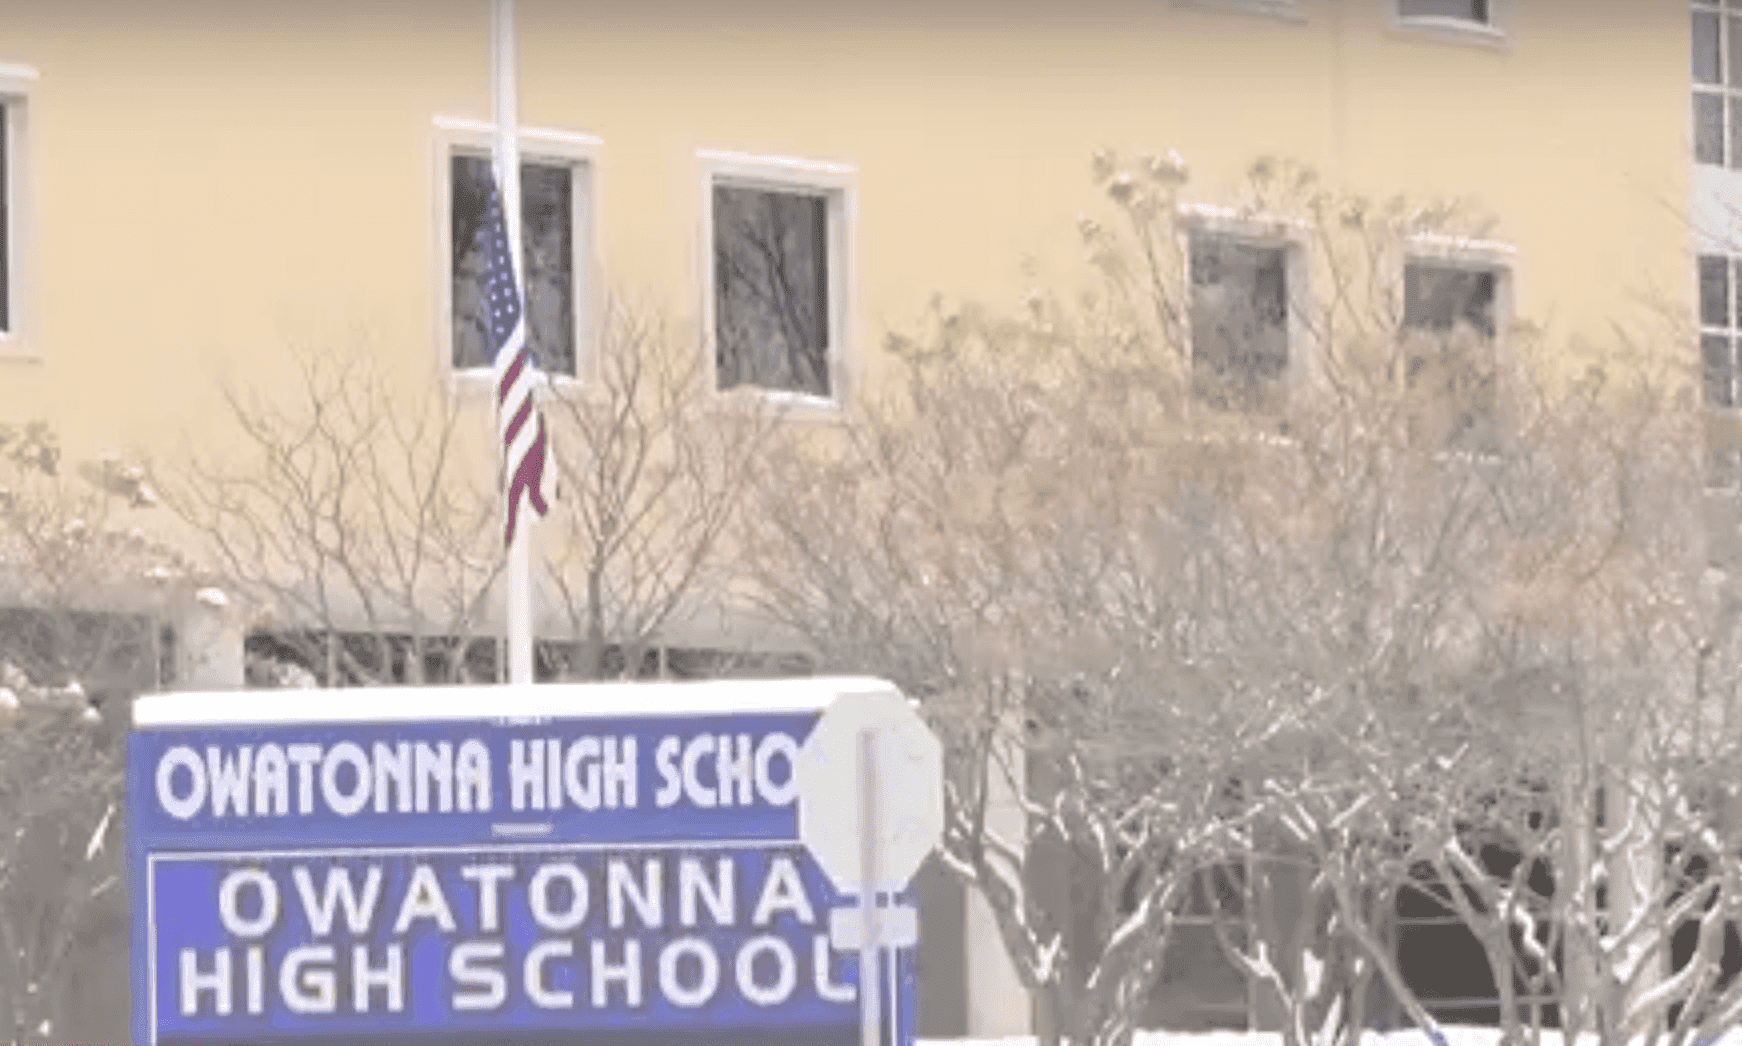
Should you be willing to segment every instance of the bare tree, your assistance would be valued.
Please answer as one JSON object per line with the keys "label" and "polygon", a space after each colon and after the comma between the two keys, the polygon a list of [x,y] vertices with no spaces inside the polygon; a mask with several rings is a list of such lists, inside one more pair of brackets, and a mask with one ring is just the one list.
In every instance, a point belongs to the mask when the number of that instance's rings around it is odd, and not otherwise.
{"label": "bare tree", "polygon": [[545,571],[577,648],[566,669],[580,678],[636,677],[646,655],[662,645],[668,629],[724,607],[732,597],[735,566],[727,531],[746,499],[752,473],[776,433],[777,411],[715,395],[708,383],[710,361],[700,347],[676,337],[654,316],[614,301],[603,313],[596,349],[577,388],[548,398],[554,458],[560,471],[561,504],[543,541]]}
{"label": "bare tree", "polygon": [[5,1033],[13,1043],[54,1041],[56,1029],[65,1025],[70,986],[83,971],[75,967],[74,949],[82,929],[99,903],[120,893],[117,818],[122,786],[121,752],[92,721],[82,693],[36,686],[10,661],[0,667],[9,684],[0,692],[0,837],[0,998],[5,1002]]}
{"label": "bare tree", "polygon": [[156,500],[142,470],[113,458],[81,463],[69,476],[52,430],[41,424],[0,427],[0,662],[0,1000],[3,1035],[13,1042],[52,1041],[79,1004],[72,990],[91,954],[78,946],[98,914],[119,904],[118,812],[123,775],[117,731],[135,694],[158,684],[164,652],[158,642],[170,601],[183,595],[186,568],[179,557],[136,525]]}
{"label": "bare tree", "polygon": [[166,476],[165,501],[200,538],[214,574],[248,601],[286,656],[329,686],[463,681],[493,678],[494,654],[475,660],[477,647],[491,648],[483,604],[503,566],[498,515],[487,477],[494,444],[481,430],[474,440],[462,424],[462,403],[435,375],[398,376],[363,355],[318,350],[298,356],[298,383],[282,394],[230,387],[224,393],[240,437],[238,449],[191,448]]}
{"label": "bare tree", "polygon": [[[1075,301],[1036,291],[1023,315],[936,303],[916,332],[889,340],[901,370],[835,446],[783,449],[753,520],[758,584],[768,609],[811,637],[828,665],[886,673],[923,698],[951,744],[948,864],[991,902],[1016,968],[1041,1005],[1047,1041],[1122,1043],[1139,1023],[1190,874],[1242,862],[1258,909],[1307,904],[1237,942],[1220,924],[1227,957],[1273,1001],[1290,1041],[1359,1029],[1368,980],[1381,979],[1414,1023],[1435,1028],[1389,951],[1396,895],[1436,869],[1491,956],[1511,1035],[1521,1034],[1510,985],[1525,967],[1537,993],[1565,993],[1539,935],[1514,946],[1514,930],[1577,895],[1581,869],[1557,861],[1546,821],[1509,844],[1526,851],[1504,874],[1474,864],[1484,794],[1517,805],[1546,776],[1559,825],[1588,805],[1571,755],[1520,754],[1513,778],[1482,781],[1502,764],[1465,760],[1470,745],[1570,730],[1572,705],[1550,683],[1582,680],[1584,708],[1612,708],[1640,673],[1662,672],[1654,707],[1681,708],[1700,569],[1684,373],[1631,360],[1546,351],[1527,325],[1499,326],[1495,281],[1408,259],[1478,243],[1488,224],[1466,207],[1344,194],[1293,165],[1261,160],[1234,206],[1184,206],[1185,165],[1171,155],[1094,163],[1115,220],[1079,222],[1099,279]],[[1297,252],[1300,269],[1259,253],[1233,264],[1202,247],[1228,226]],[[1280,398],[1265,392],[1275,327],[1294,329],[1289,370],[1304,377]],[[1027,814],[1020,839],[994,832],[986,811],[1002,786]],[[1553,901],[1524,895],[1538,857],[1553,866]],[[1275,282],[1304,269],[1313,292]],[[1467,814],[1434,815],[1439,801],[1471,805]]]}

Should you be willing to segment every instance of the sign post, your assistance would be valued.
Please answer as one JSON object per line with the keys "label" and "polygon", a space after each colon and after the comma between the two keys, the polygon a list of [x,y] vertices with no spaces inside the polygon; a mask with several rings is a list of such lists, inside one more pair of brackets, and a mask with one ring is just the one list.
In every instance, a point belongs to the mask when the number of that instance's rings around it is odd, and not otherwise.
{"label": "sign post", "polygon": [[[903,999],[892,969],[888,994],[878,990],[879,950],[887,948],[893,969],[897,950],[911,948],[917,941],[917,911],[894,902],[939,839],[944,826],[941,745],[906,699],[888,684],[842,693],[823,714],[802,748],[794,776],[799,797],[799,835],[838,891],[858,897],[858,907],[837,909],[829,918],[833,946],[859,949],[861,1046],[879,1046],[879,1028],[898,1026],[901,1013],[912,1014],[912,998]],[[876,904],[880,892],[893,899],[886,909]],[[890,1006],[887,1021],[879,1011],[886,996]],[[842,774],[842,767],[854,767],[852,775]]]}
{"label": "sign post", "polygon": [[860,879],[859,884],[859,908],[863,930],[860,941],[860,998],[861,1046],[880,1046],[879,990],[878,981],[879,940],[875,885],[877,881],[877,790],[879,782],[877,771],[876,731],[866,728],[858,732],[857,770],[859,794]]}
{"label": "sign post", "polygon": [[[899,894],[917,864],[912,827],[891,833],[889,812],[907,808],[915,781],[889,740],[923,725],[889,685],[864,678],[750,682],[562,685],[150,695],[136,702],[128,775],[134,1041],[145,1046],[392,1044],[431,1046],[480,1042],[820,1046],[912,1042],[914,920],[896,896],[879,912],[877,893]],[[807,765],[838,736],[866,738],[865,787],[839,760],[831,784],[807,794]],[[823,832],[826,859],[803,829],[831,818],[846,822],[848,890],[833,875],[839,831]],[[910,722],[892,732],[886,724],[892,700]],[[861,730],[868,709],[881,709],[876,730]],[[893,974],[879,991],[880,948]],[[921,807],[938,781],[917,782]]]}

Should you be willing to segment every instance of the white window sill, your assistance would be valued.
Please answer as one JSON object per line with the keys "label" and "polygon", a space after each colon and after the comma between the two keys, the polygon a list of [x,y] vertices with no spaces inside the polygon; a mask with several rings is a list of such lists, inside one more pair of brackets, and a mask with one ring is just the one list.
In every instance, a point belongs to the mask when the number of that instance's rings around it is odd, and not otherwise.
{"label": "white window sill", "polygon": [[[495,392],[495,375],[493,370],[488,368],[471,368],[454,370],[450,365],[449,375],[456,391],[464,397],[481,396],[493,396]],[[541,388],[548,393],[566,397],[578,394],[584,387],[582,382],[570,375],[553,375],[539,370],[535,375]]]}
{"label": "white window sill", "polygon": [[1504,242],[1428,233],[1411,235],[1407,242],[1408,257],[1413,260],[1442,263],[1456,267],[1471,268],[1509,269],[1516,264],[1518,251],[1515,246]]}
{"label": "white window sill", "polygon": [[39,79],[39,74],[34,68],[23,65],[0,63],[0,91],[21,94],[27,92]]}
{"label": "white window sill", "polygon": [[1415,38],[1428,38],[1443,42],[1492,49],[1505,48],[1509,42],[1507,35],[1491,23],[1482,23],[1447,17],[1395,17],[1392,22],[1394,34]]}
{"label": "white window sill", "polygon": [[16,332],[0,332],[0,359],[25,363],[38,363],[42,361],[41,352]]}
{"label": "white window sill", "polygon": [[1307,18],[1303,3],[1299,0],[1173,0],[1175,7],[1191,8],[1263,18],[1294,24],[1305,24]]}
{"label": "white window sill", "polygon": [[1210,234],[1232,237],[1265,246],[1292,245],[1304,239],[1311,227],[1306,220],[1260,214],[1211,204],[1183,203],[1178,208],[1177,215],[1180,222],[1190,228]]}
{"label": "white window sill", "polygon": [[846,420],[846,412],[840,399],[784,390],[762,388],[749,385],[741,385],[728,389],[715,389],[711,398],[714,404],[722,410],[741,411],[764,411],[776,415],[785,420],[832,423]]}

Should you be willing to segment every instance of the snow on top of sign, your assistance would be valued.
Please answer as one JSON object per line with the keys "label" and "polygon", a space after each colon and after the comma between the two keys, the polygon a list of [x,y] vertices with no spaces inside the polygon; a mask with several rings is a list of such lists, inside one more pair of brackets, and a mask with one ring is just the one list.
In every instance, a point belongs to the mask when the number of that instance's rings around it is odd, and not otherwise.
{"label": "snow on top of sign", "polygon": [[820,711],[841,694],[895,689],[890,683],[866,677],[815,677],[771,680],[719,680],[700,682],[659,682],[271,690],[197,693],[163,693],[141,696],[134,704],[134,726],[142,728],[188,726],[308,723],[700,715],[757,712],[778,713]]}

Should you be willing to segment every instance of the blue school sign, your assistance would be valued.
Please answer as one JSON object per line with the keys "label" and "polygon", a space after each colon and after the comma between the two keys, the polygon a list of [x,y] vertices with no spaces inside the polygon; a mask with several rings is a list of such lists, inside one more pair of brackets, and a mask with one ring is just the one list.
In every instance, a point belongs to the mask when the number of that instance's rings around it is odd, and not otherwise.
{"label": "blue school sign", "polygon": [[[847,1045],[859,1042],[859,952],[840,930],[855,901],[838,893],[798,836],[799,748],[838,694],[888,685],[860,679],[795,681],[152,696],[139,701],[129,752],[129,834],[134,1040],[143,1044],[472,1043],[476,1041]],[[912,954],[901,947],[883,952],[884,1042],[904,1046],[913,1039]]]}

